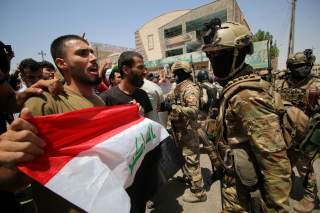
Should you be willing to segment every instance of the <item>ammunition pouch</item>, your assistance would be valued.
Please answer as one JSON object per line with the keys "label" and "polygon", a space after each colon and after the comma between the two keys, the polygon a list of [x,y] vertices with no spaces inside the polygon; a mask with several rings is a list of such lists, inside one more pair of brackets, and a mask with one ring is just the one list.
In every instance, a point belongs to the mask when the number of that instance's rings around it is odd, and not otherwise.
{"label": "ammunition pouch", "polygon": [[243,148],[234,148],[232,150],[234,162],[234,169],[236,174],[238,178],[245,187],[250,191],[255,191],[258,183],[258,176],[253,162],[250,156],[247,151]]}

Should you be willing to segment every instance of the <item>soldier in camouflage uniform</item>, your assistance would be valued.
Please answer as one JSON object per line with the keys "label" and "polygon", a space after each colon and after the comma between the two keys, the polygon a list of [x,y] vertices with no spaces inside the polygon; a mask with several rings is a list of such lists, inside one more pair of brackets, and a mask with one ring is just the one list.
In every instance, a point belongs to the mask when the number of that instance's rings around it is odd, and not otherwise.
{"label": "soldier in camouflage uniform", "polygon": [[[312,53],[312,49],[308,49],[303,52],[298,52],[292,55],[290,55],[287,61],[287,67],[290,72],[285,78],[281,79],[275,81],[275,86],[276,90],[280,93],[283,98],[302,110],[311,118],[315,113],[319,112],[320,102],[320,79],[316,77],[311,74],[311,70],[315,61],[315,57]],[[294,209],[299,212],[310,212],[314,209],[315,205],[316,195],[316,181],[315,176],[313,170],[312,164],[307,162],[303,162],[297,165],[297,168],[301,176],[305,178],[305,185],[304,196],[302,200],[294,206]]]}
{"label": "soldier in camouflage uniform", "polygon": [[192,82],[190,72],[191,74],[191,69],[189,63],[181,61],[177,61],[171,68],[175,76],[177,85],[172,93],[167,96],[171,99],[172,107],[170,117],[173,130],[177,141],[182,149],[182,153],[185,160],[185,163],[182,168],[183,172],[191,183],[191,188],[186,190],[183,196],[183,200],[186,202],[200,202],[206,200],[206,194],[203,188],[203,183],[200,164],[199,137],[196,130],[200,127],[198,121],[197,121],[199,104],[200,92],[198,87]]}
{"label": "soldier in camouflage uniform", "polygon": [[203,37],[204,45],[202,49],[207,55],[210,61],[215,75],[224,88],[217,121],[217,141],[220,158],[224,165],[226,173],[222,181],[223,212],[252,212],[254,208],[252,204],[253,196],[258,193],[253,192],[256,188],[260,190],[263,200],[261,209],[265,212],[288,212],[289,206],[288,200],[291,187],[291,166],[286,152],[287,147],[283,137],[276,108],[271,85],[255,75],[251,66],[245,64],[245,56],[253,52],[252,35],[248,28],[240,24],[228,22],[221,25],[221,20],[214,20],[203,30]]}
{"label": "soldier in camouflage uniform", "polygon": [[222,174],[221,165],[218,159],[214,144],[216,131],[216,124],[215,120],[217,115],[219,102],[219,98],[221,94],[222,89],[219,88],[222,86],[215,84],[210,84],[209,79],[208,71],[204,70],[198,71],[197,78],[198,84],[200,88],[201,96],[200,107],[198,119],[202,127],[198,129],[199,139],[202,144],[205,151],[208,155],[211,163],[213,175],[212,176],[212,182],[220,178]]}

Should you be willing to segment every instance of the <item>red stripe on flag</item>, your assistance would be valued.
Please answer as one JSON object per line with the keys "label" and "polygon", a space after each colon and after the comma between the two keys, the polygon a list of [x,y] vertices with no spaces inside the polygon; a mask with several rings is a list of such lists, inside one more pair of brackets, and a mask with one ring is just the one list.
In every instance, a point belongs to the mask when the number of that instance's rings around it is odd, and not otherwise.
{"label": "red stripe on flag", "polygon": [[72,158],[76,156],[81,152],[85,151],[130,127],[142,121],[144,118],[139,115],[137,105],[121,105],[123,106],[97,107],[84,109],[67,113],[36,117],[30,120],[39,130],[39,136],[45,140],[47,144],[45,148],[45,154],[31,162],[25,163],[19,166],[19,169],[42,184],[44,185],[69,162]]}

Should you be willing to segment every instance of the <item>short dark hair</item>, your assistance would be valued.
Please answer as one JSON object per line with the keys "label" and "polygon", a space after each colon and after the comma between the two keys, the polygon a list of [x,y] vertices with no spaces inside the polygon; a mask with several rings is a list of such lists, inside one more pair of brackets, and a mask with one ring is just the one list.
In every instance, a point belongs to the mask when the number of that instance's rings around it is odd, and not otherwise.
{"label": "short dark hair", "polygon": [[39,64],[42,69],[45,68],[53,69],[54,71],[55,68],[53,64],[48,61],[44,61],[46,60],[39,62]]}
{"label": "short dark hair", "polygon": [[63,58],[65,57],[64,52],[65,43],[70,40],[80,40],[88,44],[89,44],[87,40],[86,41],[83,37],[76,35],[64,35],[57,38],[52,42],[50,50],[51,52],[52,57],[55,62],[56,58]]}
{"label": "short dark hair", "polygon": [[29,68],[30,70],[35,72],[39,70],[41,69],[39,68],[41,68],[39,63],[33,59],[32,58],[29,58],[22,60],[19,65],[18,67],[19,71],[22,74],[23,73],[25,68]]}
{"label": "short dark hair", "polygon": [[139,58],[143,59],[143,57],[140,53],[133,51],[126,51],[120,54],[118,61],[118,65],[121,77],[122,79],[124,75],[123,68],[125,66],[127,66],[131,68],[134,62],[133,58],[135,57],[139,57]]}

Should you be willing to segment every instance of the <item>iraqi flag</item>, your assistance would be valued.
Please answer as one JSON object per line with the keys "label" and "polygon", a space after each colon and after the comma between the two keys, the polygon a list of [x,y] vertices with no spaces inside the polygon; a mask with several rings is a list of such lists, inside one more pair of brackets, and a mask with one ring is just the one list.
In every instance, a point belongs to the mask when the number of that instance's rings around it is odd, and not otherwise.
{"label": "iraqi flag", "polygon": [[102,107],[89,108],[77,111],[67,113],[36,117],[30,120],[39,130],[39,136],[47,142],[45,149],[45,154],[40,157],[36,160],[19,166],[19,169],[40,183],[67,200],[88,212],[105,212],[106,208],[111,209],[115,212],[129,212],[130,208],[130,200],[125,190],[128,187],[133,183],[135,175],[145,155],[159,145],[160,142],[168,138],[168,133],[160,124],[139,115],[137,105],[122,105],[124,106]]}

